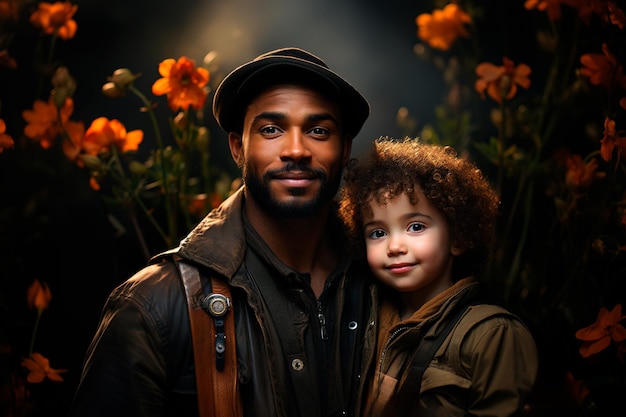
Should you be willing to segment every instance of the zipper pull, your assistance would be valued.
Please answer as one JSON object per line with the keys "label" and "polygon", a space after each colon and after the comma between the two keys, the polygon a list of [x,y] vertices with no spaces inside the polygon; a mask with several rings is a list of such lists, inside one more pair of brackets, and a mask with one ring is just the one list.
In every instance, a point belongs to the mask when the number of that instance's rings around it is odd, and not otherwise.
{"label": "zipper pull", "polygon": [[320,326],[320,334],[321,340],[328,340],[328,336],[326,328],[326,321],[325,316],[323,313],[322,306],[319,300],[317,300],[318,316],[318,318]]}
{"label": "zipper pull", "polygon": [[322,340],[327,340],[328,338],[326,327],[326,322],[324,314],[320,313],[318,313],[318,318],[320,325],[320,335]]}

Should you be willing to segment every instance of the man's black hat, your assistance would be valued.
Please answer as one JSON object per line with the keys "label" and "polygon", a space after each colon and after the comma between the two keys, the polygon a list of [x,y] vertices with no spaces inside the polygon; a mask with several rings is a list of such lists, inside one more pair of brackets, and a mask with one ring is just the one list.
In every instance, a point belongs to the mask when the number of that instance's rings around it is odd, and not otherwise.
{"label": "man's black hat", "polygon": [[220,127],[227,132],[237,131],[241,130],[246,107],[254,97],[268,87],[283,82],[296,82],[319,90],[338,102],[342,111],[345,131],[355,137],[360,130],[363,124],[369,115],[370,108],[366,99],[353,87],[341,77],[329,69],[325,62],[311,53],[298,48],[283,48],[264,53],[251,61],[238,67],[225,77],[216,90],[213,101],[213,113]]}

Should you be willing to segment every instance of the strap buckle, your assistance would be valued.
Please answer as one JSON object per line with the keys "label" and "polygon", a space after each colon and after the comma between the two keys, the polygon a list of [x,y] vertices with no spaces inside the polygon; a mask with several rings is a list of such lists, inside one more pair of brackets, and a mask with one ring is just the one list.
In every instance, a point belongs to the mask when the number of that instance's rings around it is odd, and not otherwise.
{"label": "strap buckle", "polygon": [[221,294],[212,293],[200,299],[200,306],[205,310],[209,312],[212,316],[216,318],[224,316],[230,309],[231,304],[230,299],[225,296]]}
{"label": "strap buckle", "polygon": [[204,297],[201,297],[199,301],[200,306],[211,315],[213,316],[215,324],[215,342],[216,364],[216,369],[219,371],[223,371],[224,367],[226,346],[225,323],[223,318],[228,312],[231,306],[230,299],[222,294],[212,293]]}

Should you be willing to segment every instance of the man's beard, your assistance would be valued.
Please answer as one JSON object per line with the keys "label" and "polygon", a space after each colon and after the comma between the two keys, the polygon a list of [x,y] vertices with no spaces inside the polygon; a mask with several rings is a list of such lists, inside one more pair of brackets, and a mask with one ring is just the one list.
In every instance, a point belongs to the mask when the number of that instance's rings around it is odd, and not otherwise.
{"label": "man's beard", "polygon": [[[253,174],[253,170],[248,165],[244,166],[243,173],[243,181],[247,190],[250,195],[265,212],[273,216],[291,218],[303,218],[312,216],[318,214],[322,208],[332,200],[336,194],[341,180],[341,171],[337,172],[330,180],[323,170],[314,170],[307,166],[302,166],[291,163],[283,168],[276,170],[269,171],[261,178]],[[270,184],[271,180],[275,175],[294,170],[311,173],[315,175],[320,182],[320,187],[316,195],[310,201],[298,201],[282,202],[278,201],[271,195]],[[305,189],[295,187],[287,190],[291,195],[296,197],[305,193]]]}

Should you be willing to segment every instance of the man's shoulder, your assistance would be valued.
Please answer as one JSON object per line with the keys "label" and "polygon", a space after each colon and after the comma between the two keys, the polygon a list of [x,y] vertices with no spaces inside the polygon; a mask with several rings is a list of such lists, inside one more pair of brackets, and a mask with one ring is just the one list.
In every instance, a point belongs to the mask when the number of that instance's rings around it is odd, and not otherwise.
{"label": "man's shoulder", "polygon": [[168,257],[165,257],[144,267],[118,286],[111,294],[111,298],[118,299],[132,299],[144,303],[153,303],[170,298],[181,292],[181,286],[176,266],[172,259]]}

